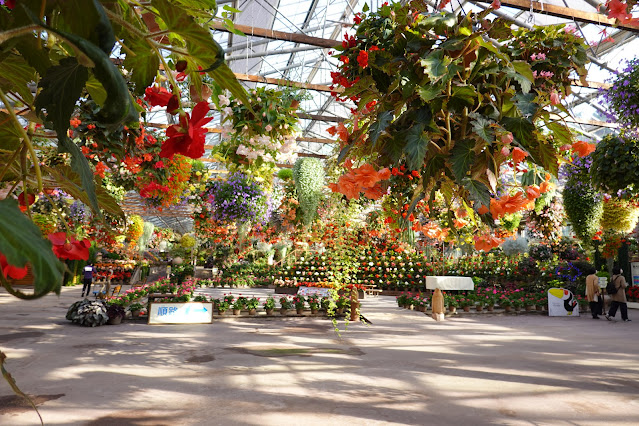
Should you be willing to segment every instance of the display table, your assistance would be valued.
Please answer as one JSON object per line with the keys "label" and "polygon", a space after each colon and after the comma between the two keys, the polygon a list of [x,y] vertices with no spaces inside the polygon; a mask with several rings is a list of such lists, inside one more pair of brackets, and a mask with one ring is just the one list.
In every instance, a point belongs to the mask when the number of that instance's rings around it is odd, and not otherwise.
{"label": "display table", "polygon": [[449,276],[426,276],[426,288],[432,290],[439,288],[441,290],[474,290],[474,285],[473,281],[471,277]]}

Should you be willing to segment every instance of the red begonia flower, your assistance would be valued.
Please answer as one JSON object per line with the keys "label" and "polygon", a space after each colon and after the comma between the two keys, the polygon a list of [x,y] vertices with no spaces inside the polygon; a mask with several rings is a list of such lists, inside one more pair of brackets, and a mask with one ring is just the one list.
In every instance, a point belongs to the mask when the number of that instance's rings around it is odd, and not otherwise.
{"label": "red begonia flower", "polygon": [[86,239],[79,241],[73,236],[67,237],[66,232],[59,232],[57,233],[49,234],[48,238],[53,245],[53,252],[59,259],[78,260],[88,260],[89,254],[90,241]]}
{"label": "red begonia flower", "polygon": [[22,279],[27,275],[28,269],[26,265],[22,268],[12,265],[8,264],[6,257],[2,254],[0,254],[0,272],[7,278],[12,278],[18,280]]}
{"label": "red begonia flower", "polygon": [[191,117],[186,113],[180,115],[180,124],[171,126],[167,129],[166,134],[168,138],[162,145],[160,156],[166,158],[171,158],[176,154],[180,154],[195,159],[200,158],[204,153],[204,147],[206,130],[203,126],[213,119],[205,116],[210,110],[208,102],[200,102],[193,108]]}

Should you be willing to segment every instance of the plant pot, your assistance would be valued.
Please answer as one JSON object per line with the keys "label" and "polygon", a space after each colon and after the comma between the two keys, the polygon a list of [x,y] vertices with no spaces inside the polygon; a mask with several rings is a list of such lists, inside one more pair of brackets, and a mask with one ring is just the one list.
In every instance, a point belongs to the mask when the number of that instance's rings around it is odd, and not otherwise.
{"label": "plant pot", "polygon": [[536,305],[536,307],[535,305],[536,311],[542,311],[543,309],[544,308],[540,305]]}
{"label": "plant pot", "polygon": [[248,311],[249,315],[253,316],[256,315],[256,309],[249,309]]}
{"label": "plant pot", "polygon": [[335,314],[338,315],[342,315],[343,311],[343,308],[338,308],[335,310]]}
{"label": "plant pot", "polygon": [[483,306],[479,305],[478,305],[475,307],[477,312],[482,312],[483,310]]}
{"label": "plant pot", "polygon": [[584,313],[588,312],[588,305],[580,305],[579,307],[580,311]]}
{"label": "plant pot", "polygon": [[504,308],[505,312],[511,312],[512,308],[511,306],[505,306]]}
{"label": "plant pot", "polygon": [[266,314],[267,316],[271,316],[273,315],[273,311],[275,310],[271,309],[266,309]]}
{"label": "plant pot", "polygon": [[283,308],[280,309],[280,313],[283,317],[284,316],[287,314],[287,309]]}
{"label": "plant pot", "polygon": [[221,316],[225,314],[226,310],[218,310],[218,314]]}
{"label": "plant pot", "polygon": [[532,306],[525,306],[525,310],[526,312],[530,312],[532,310]]}
{"label": "plant pot", "polygon": [[470,312],[470,306],[464,306],[463,309],[464,312]]}
{"label": "plant pot", "polygon": [[139,318],[141,311],[137,310],[135,311],[131,311],[131,314],[133,318]]}
{"label": "plant pot", "polygon": [[487,307],[487,311],[492,312],[494,311],[494,305],[491,305]]}
{"label": "plant pot", "polygon": [[233,315],[238,316],[236,315],[240,315],[241,311],[241,309],[233,309]]}
{"label": "plant pot", "polygon": [[107,324],[112,325],[117,325],[121,324],[122,320],[122,316],[114,316],[116,317],[109,318],[107,322]]}
{"label": "plant pot", "polygon": [[296,308],[296,312],[298,315],[302,315],[304,311],[304,308]]}
{"label": "plant pot", "polygon": [[456,313],[457,307],[455,307],[449,306],[448,311],[449,309],[449,313]]}
{"label": "plant pot", "polygon": [[315,309],[311,308],[311,314],[315,315],[316,314],[318,313],[318,309],[316,307]]}
{"label": "plant pot", "polygon": [[426,311],[426,307],[424,306],[419,306],[418,308],[419,312],[424,312]]}

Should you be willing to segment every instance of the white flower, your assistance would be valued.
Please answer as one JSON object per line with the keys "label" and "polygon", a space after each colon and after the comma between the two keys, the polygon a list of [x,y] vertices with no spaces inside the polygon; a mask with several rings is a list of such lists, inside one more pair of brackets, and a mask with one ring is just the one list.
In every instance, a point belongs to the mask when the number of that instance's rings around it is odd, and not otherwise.
{"label": "white flower", "polygon": [[228,106],[230,105],[230,101],[228,97],[225,96],[220,94],[218,97],[219,105],[222,107]]}
{"label": "white flower", "polygon": [[227,107],[223,109],[223,114],[226,116],[231,116],[233,115],[233,111],[231,107]]}
{"label": "white flower", "polygon": [[269,132],[272,130],[272,126],[270,124],[266,126],[265,129],[268,133]]}

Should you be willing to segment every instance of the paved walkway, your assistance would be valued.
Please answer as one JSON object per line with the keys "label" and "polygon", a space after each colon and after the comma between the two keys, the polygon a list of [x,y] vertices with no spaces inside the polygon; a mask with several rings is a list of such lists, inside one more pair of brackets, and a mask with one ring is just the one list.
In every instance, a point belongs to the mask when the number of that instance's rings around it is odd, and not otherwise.
{"label": "paved walkway", "polygon": [[[352,324],[338,336],[329,320],[312,318],[241,319],[204,325],[149,326],[141,322],[127,322],[121,325],[86,328],[72,325],[63,318],[67,308],[80,295],[80,288],[64,288],[60,297],[51,296],[35,301],[21,301],[0,292],[0,347],[9,357],[6,365],[23,390],[35,396],[47,425],[326,425],[338,424],[483,425],[636,425],[639,418],[639,316],[632,323],[597,321],[588,318],[551,318],[539,315],[487,315],[459,317],[438,324],[422,313],[396,308],[394,298],[382,297],[363,300],[363,310],[372,325]],[[15,400],[7,384],[0,381],[0,425],[36,425],[38,417]]]}

